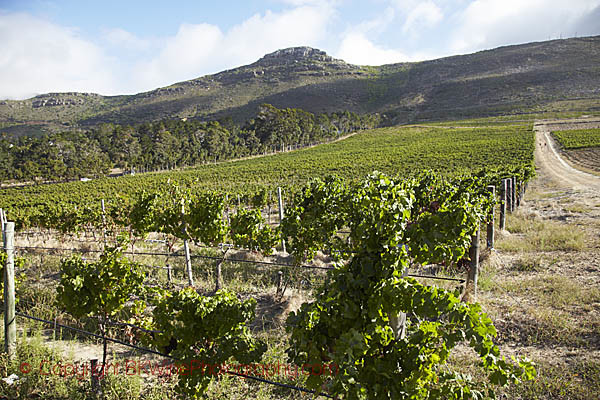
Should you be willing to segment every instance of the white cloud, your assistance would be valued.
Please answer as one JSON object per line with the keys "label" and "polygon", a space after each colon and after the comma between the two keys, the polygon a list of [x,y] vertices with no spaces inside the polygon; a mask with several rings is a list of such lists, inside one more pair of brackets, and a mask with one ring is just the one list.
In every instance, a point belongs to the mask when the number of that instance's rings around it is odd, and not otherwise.
{"label": "white cloud", "polygon": [[471,3],[455,17],[455,23],[460,27],[453,32],[450,47],[453,52],[467,52],[504,45],[552,39],[571,36],[576,33],[578,22],[600,5],[600,0],[572,0],[567,2],[563,0],[476,0]]}
{"label": "white cloud", "polygon": [[130,50],[141,51],[149,49],[152,45],[151,40],[138,37],[131,33],[123,29],[119,28],[113,28],[105,31],[105,38],[110,45],[117,47],[122,47]]}
{"label": "white cloud", "polygon": [[323,3],[323,1],[321,0],[280,0],[282,3],[287,4],[294,6],[314,5],[318,5]]}
{"label": "white cloud", "polygon": [[318,46],[327,34],[328,24],[335,10],[326,4],[317,6],[303,6],[280,13],[267,12],[263,15],[257,14],[242,23],[232,28],[228,33],[224,42],[226,51],[244,62],[254,61],[266,53],[285,47],[306,45],[311,46]]}
{"label": "white cloud", "polygon": [[137,77],[139,86],[164,85],[196,77],[253,62],[267,53],[286,47],[305,45],[318,47],[321,40],[325,37],[328,22],[333,14],[333,9],[327,5],[303,6],[277,13],[268,11],[263,14],[256,14],[226,32],[222,32],[217,26],[208,24],[182,25],[175,36],[166,39],[166,44],[158,56],[150,61],[138,64],[134,75]]}
{"label": "white cloud", "polygon": [[444,17],[443,12],[433,1],[429,0],[430,1],[421,2],[411,9],[408,13],[402,29],[403,33],[409,33],[413,35],[416,35],[423,29],[431,28],[440,22]]}
{"label": "white cloud", "polygon": [[[91,91],[107,94],[133,93],[148,90],[253,62],[267,53],[285,47],[305,45],[317,47],[328,37],[327,28],[335,13],[332,3],[326,2],[298,1],[303,4],[280,12],[267,11],[261,14],[256,14],[225,32],[215,25],[203,23],[199,24],[182,24],[174,36],[159,38],[140,38],[125,30],[118,28],[106,30],[98,45],[84,39],[75,30],[63,27],[26,14],[0,14],[0,98],[26,98],[36,94],[54,91]],[[134,56],[136,61],[129,62]]]}
{"label": "white cloud", "polygon": [[26,14],[0,14],[0,98],[25,98],[41,93],[60,91],[89,91],[110,92],[114,90],[113,77],[106,67],[110,60],[99,47],[79,37],[76,30],[58,26]]}
{"label": "white cloud", "polygon": [[342,41],[339,49],[335,56],[353,64],[364,65],[380,65],[408,61],[409,57],[398,50],[382,48],[376,45],[367,38],[363,33],[348,33]]}
{"label": "white cloud", "polygon": [[212,57],[216,53],[223,38],[223,34],[218,27],[208,24],[201,24],[195,25],[183,24],[175,36],[167,39],[165,44],[158,56],[147,62],[138,63],[132,72],[131,77],[139,87],[156,87],[171,84],[181,80],[189,79],[198,76],[198,71],[213,61]]}

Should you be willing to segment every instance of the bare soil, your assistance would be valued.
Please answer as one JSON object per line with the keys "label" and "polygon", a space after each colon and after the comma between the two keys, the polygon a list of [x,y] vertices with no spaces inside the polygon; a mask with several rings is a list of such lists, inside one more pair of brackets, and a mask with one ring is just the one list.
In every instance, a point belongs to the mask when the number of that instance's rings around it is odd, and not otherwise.
{"label": "bare soil", "polygon": [[576,149],[563,151],[561,154],[569,163],[586,172],[596,174],[600,173],[600,147],[591,147],[593,148]]}

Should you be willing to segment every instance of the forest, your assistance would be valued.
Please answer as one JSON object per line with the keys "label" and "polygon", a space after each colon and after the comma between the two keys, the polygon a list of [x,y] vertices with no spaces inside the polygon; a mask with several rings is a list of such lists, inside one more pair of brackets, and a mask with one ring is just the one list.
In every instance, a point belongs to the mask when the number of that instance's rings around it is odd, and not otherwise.
{"label": "forest", "polygon": [[172,169],[303,147],[313,144],[333,140],[348,133],[379,126],[381,119],[379,115],[359,115],[348,111],[317,115],[298,109],[279,109],[267,103],[259,107],[256,117],[241,125],[236,124],[228,118],[217,121],[204,121],[193,119],[172,119],[135,125],[102,124],[89,130],[73,130],[49,134],[38,137],[25,137],[13,138],[6,134],[0,134],[0,182],[30,182],[60,181],[107,176],[111,170],[116,168],[128,171],[146,171]]}

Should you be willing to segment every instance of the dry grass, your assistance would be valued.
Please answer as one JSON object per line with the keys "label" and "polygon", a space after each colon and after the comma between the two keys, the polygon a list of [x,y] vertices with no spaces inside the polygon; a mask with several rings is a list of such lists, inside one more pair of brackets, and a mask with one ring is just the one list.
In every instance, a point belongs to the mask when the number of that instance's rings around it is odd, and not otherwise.
{"label": "dry grass", "polygon": [[508,215],[507,220],[507,230],[511,234],[497,244],[497,249],[510,252],[528,252],[539,251],[543,252],[554,251],[582,251],[585,247],[585,234],[583,230],[575,226],[542,219],[537,215],[532,213],[528,214],[517,213]]}
{"label": "dry grass", "polygon": [[553,307],[559,309],[571,306],[580,306],[600,302],[600,289],[596,287],[584,286],[575,280],[565,276],[549,274],[548,273],[524,277],[517,279],[515,278],[499,279],[491,289],[492,291],[505,293],[515,296],[525,297],[539,304]]}

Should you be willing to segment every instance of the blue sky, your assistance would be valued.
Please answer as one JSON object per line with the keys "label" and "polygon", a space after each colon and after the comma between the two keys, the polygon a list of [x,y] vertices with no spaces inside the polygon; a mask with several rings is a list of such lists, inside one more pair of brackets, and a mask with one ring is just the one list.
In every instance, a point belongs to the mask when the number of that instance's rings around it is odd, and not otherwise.
{"label": "blue sky", "polygon": [[505,45],[560,38],[600,35],[600,0],[280,0],[214,1],[60,0],[0,0],[0,98],[21,99],[41,93],[64,91],[96,92],[107,95],[136,93],[250,63],[267,53],[281,48],[305,45],[322,49],[333,56],[355,64],[372,65],[430,59],[457,54],[463,54]]}

